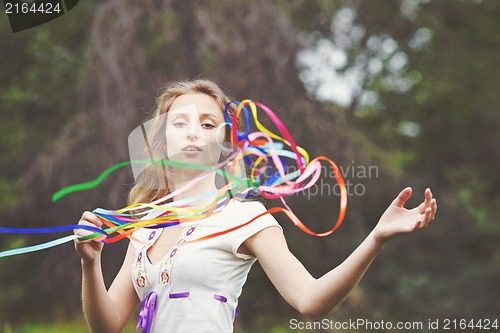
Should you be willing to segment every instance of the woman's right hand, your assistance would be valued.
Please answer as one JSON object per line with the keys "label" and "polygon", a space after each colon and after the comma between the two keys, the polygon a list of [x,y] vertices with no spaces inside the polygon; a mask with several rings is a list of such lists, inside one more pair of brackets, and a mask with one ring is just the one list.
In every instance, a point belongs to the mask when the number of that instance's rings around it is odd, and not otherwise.
{"label": "woman's right hand", "polygon": [[[75,249],[82,259],[82,263],[88,264],[92,264],[99,258],[104,244],[100,242],[93,240],[86,240],[82,241],[78,239],[75,239]],[[82,215],[82,216],[78,224],[101,228],[103,224],[101,220],[94,214],[86,210]],[[87,230],[81,229],[77,229],[74,231],[75,235],[84,236],[94,233],[95,232]]]}

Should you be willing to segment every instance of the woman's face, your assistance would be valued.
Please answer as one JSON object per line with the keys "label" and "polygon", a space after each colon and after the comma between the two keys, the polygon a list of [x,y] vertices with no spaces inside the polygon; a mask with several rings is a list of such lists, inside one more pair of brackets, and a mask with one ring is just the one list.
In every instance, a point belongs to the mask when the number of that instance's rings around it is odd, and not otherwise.
{"label": "woman's face", "polygon": [[221,108],[214,99],[205,94],[199,93],[189,93],[180,96],[175,99],[167,113],[166,130],[167,155],[169,160],[186,163],[202,165],[215,165],[218,161],[222,151],[216,142],[222,143],[224,139],[224,130],[217,130],[218,126],[225,121]]}

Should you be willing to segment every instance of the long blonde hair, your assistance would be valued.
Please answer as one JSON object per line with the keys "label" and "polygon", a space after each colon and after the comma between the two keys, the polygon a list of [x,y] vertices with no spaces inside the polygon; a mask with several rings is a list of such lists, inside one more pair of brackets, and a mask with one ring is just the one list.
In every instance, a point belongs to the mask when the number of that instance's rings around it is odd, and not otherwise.
{"label": "long blonde hair", "polygon": [[[213,98],[220,107],[222,112],[227,104],[233,101],[215,82],[204,79],[197,79],[187,81],[173,82],[163,90],[156,103],[156,110],[153,118],[153,130],[149,147],[149,157],[156,160],[161,160],[165,158],[165,123],[161,116],[167,113],[175,99],[182,95],[190,93],[200,93],[205,94]],[[148,203],[165,196],[170,193],[169,187],[167,183],[167,178],[168,168],[157,163],[153,163],[146,167],[137,179],[135,184],[129,193],[128,200],[129,205],[137,203]],[[230,132],[226,128],[224,142],[230,142]],[[231,117],[234,112],[234,106],[232,104],[228,111]],[[241,122],[237,123],[240,127]]]}

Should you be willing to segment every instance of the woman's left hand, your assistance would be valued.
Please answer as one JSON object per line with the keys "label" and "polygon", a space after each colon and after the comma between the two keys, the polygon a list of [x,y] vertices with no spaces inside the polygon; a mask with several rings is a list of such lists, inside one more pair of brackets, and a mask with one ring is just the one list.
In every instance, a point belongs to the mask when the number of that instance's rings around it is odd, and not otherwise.
{"label": "woman's left hand", "polygon": [[412,189],[408,187],[401,191],[397,198],[391,204],[381,217],[373,232],[373,236],[375,240],[379,245],[383,245],[392,238],[400,234],[410,233],[428,226],[431,221],[434,220],[437,209],[437,203],[435,198],[433,198],[432,193],[430,189],[426,189],[424,194],[425,200],[419,206],[412,209],[407,209],[403,207],[412,194]]}

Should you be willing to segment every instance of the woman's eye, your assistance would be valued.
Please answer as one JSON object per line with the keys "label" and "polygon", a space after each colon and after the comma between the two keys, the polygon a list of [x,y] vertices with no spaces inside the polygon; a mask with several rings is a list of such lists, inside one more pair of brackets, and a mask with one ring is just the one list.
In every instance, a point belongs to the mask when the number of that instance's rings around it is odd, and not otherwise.
{"label": "woman's eye", "polygon": [[210,123],[202,123],[202,127],[206,129],[212,129],[216,127],[214,124]]}
{"label": "woman's eye", "polygon": [[186,125],[186,124],[185,122],[177,121],[179,122],[175,122],[172,124],[176,127],[182,127]]}

